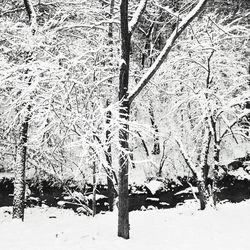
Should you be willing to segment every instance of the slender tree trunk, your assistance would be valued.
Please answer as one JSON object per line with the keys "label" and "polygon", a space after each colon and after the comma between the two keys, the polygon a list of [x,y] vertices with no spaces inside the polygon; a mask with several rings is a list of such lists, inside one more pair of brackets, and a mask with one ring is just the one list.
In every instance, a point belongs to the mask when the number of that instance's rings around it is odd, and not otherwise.
{"label": "slender tree trunk", "polygon": [[207,174],[206,176],[208,165],[203,164],[201,167],[201,176],[197,176],[197,185],[199,193],[200,207],[201,211],[202,210],[206,209],[207,205],[208,205],[212,206],[212,202],[211,202],[213,197],[212,196],[212,191],[207,182]]}
{"label": "slender tree trunk", "polygon": [[150,104],[149,110],[150,118],[150,119],[152,127],[153,128],[155,132],[153,138],[154,136],[154,143],[152,153],[154,155],[159,155],[160,153],[160,145],[159,134],[159,130],[157,125],[155,121],[154,111],[153,110],[153,105],[151,101]]}
{"label": "slender tree trunk", "polygon": [[[13,210],[13,218],[16,218],[24,220],[25,193],[25,169],[26,161],[27,147],[26,145],[28,137],[28,131],[30,116],[29,112],[31,108],[28,104],[27,112],[22,123],[21,122],[19,136],[20,136],[17,147],[16,156],[16,160],[14,170],[14,187]],[[24,0],[24,4],[28,15],[30,26],[32,29],[32,35],[35,34],[37,22],[36,21],[36,14],[32,4],[31,0]],[[32,60],[30,56],[32,53],[31,51],[27,56],[26,60],[27,64],[29,60]],[[31,83],[31,77],[28,81],[28,85],[32,84]],[[28,68],[27,72],[30,70]]]}
{"label": "slender tree trunk", "polygon": [[[153,128],[155,132],[153,137],[154,139],[154,141],[152,153],[154,155],[159,155],[160,153],[160,146],[159,137],[158,133],[159,133],[158,127],[155,121],[155,119],[152,101],[150,101],[149,106],[149,114],[152,128]],[[144,69],[146,65],[146,67],[150,67],[152,64],[152,57],[150,60],[151,52],[151,41],[150,37],[154,27],[154,23],[153,25],[152,23],[147,34],[146,35],[146,41],[143,53],[142,54],[142,60],[141,65],[142,63],[142,69]]]}
{"label": "slender tree trunk", "polygon": [[[109,166],[107,176],[108,192],[108,196],[109,210],[113,212],[115,204],[116,193],[114,185],[116,175],[112,169],[112,162],[111,149],[111,145],[112,144],[108,143],[108,148],[106,154],[106,159]],[[111,46],[110,50],[111,54],[111,59],[113,56],[113,51],[112,47],[113,43],[113,24],[111,21],[109,24],[108,34],[109,40],[108,44]],[[113,18],[114,10],[114,0],[110,0],[110,8],[109,19]],[[112,115],[110,111],[108,113],[107,111],[106,122],[108,124],[110,124],[111,116]],[[106,142],[109,142],[110,138],[110,132],[111,131],[107,130],[106,135]],[[108,99],[107,102],[107,106],[108,106],[110,102]],[[112,83],[112,79],[110,79],[109,81],[111,85]],[[112,62],[111,65],[109,66],[112,66]]]}
{"label": "slender tree trunk", "polygon": [[29,116],[27,115],[24,122],[21,124],[19,141],[17,146],[16,159],[14,170],[14,188],[13,209],[13,218],[21,219],[24,220],[24,216],[25,196],[25,172],[26,158],[27,148],[26,146],[28,134],[28,128]]}
{"label": "slender tree trunk", "polygon": [[108,187],[108,199],[109,207],[109,211],[113,211],[114,209],[115,204],[116,192],[115,190],[112,175],[110,178],[108,175],[107,179]]}
{"label": "slender tree trunk", "polygon": [[[106,157],[107,165],[108,163],[107,174],[108,193],[109,210],[112,211],[114,210],[115,203],[115,199],[117,195],[116,192],[115,188],[115,184],[117,184],[117,179],[116,174],[112,168],[112,163],[111,148],[111,144],[109,143],[110,139],[110,132],[108,129],[106,132],[106,141],[108,145],[108,147],[105,153]],[[110,124],[111,114],[110,110],[109,112],[108,110],[106,118],[107,116],[106,123],[109,124]]]}
{"label": "slender tree trunk", "polygon": [[96,215],[96,184],[97,186],[96,179],[96,164],[97,163],[93,162],[93,192],[92,203],[93,217]]}
{"label": "slender tree trunk", "polygon": [[143,148],[144,148],[145,152],[147,157],[149,157],[149,151],[145,141],[144,140],[141,135],[140,132],[137,131],[137,133],[139,136],[141,140]]}
{"label": "slender tree trunk", "polygon": [[197,180],[197,185],[199,193],[200,207],[201,210],[204,210],[206,207],[209,201],[208,193],[207,192],[204,178],[200,177],[198,177]]}
{"label": "slender tree trunk", "polygon": [[197,174],[197,186],[199,191],[200,209],[204,210],[208,204],[211,205],[212,197],[211,188],[209,188],[208,181],[208,175],[209,167],[207,163],[208,163],[208,157],[210,146],[211,138],[212,134],[209,128],[208,124],[206,124],[204,130],[203,135],[203,139],[200,145],[200,149],[201,147],[202,149],[199,153],[197,161],[199,162],[200,166],[200,170]]}
{"label": "slender tree trunk", "polygon": [[213,198],[214,206],[216,206],[218,199],[218,195],[219,187],[218,189],[219,171],[219,164],[220,150],[220,146],[218,142],[215,142],[214,149],[214,161],[213,178]]}
{"label": "slender tree trunk", "polygon": [[[127,130],[128,130],[128,125],[123,124],[124,128],[125,129],[120,129],[119,135],[121,151],[119,158],[119,176],[118,180],[119,186],[118,192],[119,192],[118,215],[118,236],[127,239],[129,238],[129,226],[128,193],[128,177],[129,159],[128,152],[129,148],[128,141],[129,134]],[[120,118],[127,119],[128,119],[129,112],[129,108],[128,103],[123,101],[121,106],[120,113]],[[125,108],[126,110],[122,109]]]}
{"label": "slender tree trunk", "polygon": [[161,157],[159,169],[158,174],[159,177],[162,177],[162,172],[164,165],[165,162],[167,158],[166,145],[167,141],[166,139],[163,143],[162,155]]}
{"label": "slender tree trunk", "polygon": [[219,139],[217,134],[216,125],[216,120],[211,116],[210,118],[212,130],[213,130],[214,143],[213,154],[214,165],[213,168],[213,191],[212,189],[213,195],[213,200],[214,206],[216,206],[217,200],[218,190],[218,186],[219,172],[218,174],[219,168],[220,148],[220,143],[222,138]]}
{"label": "slender tree trunk", "polygon": [[119,140],[121,151],[119,157],[119,171],[118,182],[119,186],[118,191],[119,196],[118,211],[118,236],[125,239],[129,239],[129,221],[128,198],[128,184],[129,152],[129,146],[128,142],[129,134],[129,128],[128,124],[130,111],[130,105],[128,99],[128,93],[129,71],[129,61],[130,43],[131,35],[128,29],[128,0],[121,0],[120,8],[121,26],[121,61],[120,65],[119,86],[119,102],[120,100],[119,116],[122,121],[121,127],[119,133]]}

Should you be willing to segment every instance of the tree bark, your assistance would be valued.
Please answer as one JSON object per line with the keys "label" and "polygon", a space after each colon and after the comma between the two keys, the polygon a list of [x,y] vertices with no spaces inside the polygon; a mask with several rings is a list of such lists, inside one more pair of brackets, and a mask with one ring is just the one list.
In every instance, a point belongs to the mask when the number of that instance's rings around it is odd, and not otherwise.
{"label": "tree bark", "polygon": [[20,135],[19,141],[17,146],[16,159],[14,170],[14,188],[13,209],[13,216],[11,217],[24,220],[25,195],[25,168],[26,162],[27,146],[26,146],[28,135],[28,128],[29,116],[26,116],[25,121],[21,124]]}
{"label": "tree bark", "polygon": [[92,201],[92,206],[93,214],[92,212],[93,218],[96,214],[96,184],[97,186],[96,179],[96,164],[97,163],[93,162],[93,191],[92,196],[93,194]]}
{"label": "tree bark", "polygon": [[200,147],[203,147],[199,157],[198,156],[200,162],[201,176],[197,176],[197,182],[198,190],[199,188],[201,210],[205,209],[207,204],[212,200],[211,197],[212,194],[207,181],[209,168],[208,163],[207,165],[209,151],[210,147],[211,137],[212,135],[208,125],[206,125],[203,137],[204,137],[202,144]]}
{"label": "tree bark", "polygon": [[205,180],[202,178],[198,178],[197,183],[198,190],[199,192],[200,208],[202,210],[204,210],[206,207],[208,203],[209,198],[208,197],[206,188],[205,184]]}
{"label": "tree bark", "polygon": [[130,105],[128,101],[128,93],[129,71],[129,61],[130,43],[131,35],[128,28],[128,0],[121,0],[120,8],[121,26],[121,59],[119,79],[119,102],[120,100],[119,117],[122,121],[121,127],[119,131],[119,140],[121,151],[119,157],[119,165],[118,182],[119,186],[118,191],[119,195],[118,212],[118,236],[125,239],[129,239],[129,221],[128,198],[128,179],[129,157],[128,155],[129,151],[128,139],[129,137],[129,127],[128,125],[130,109]]}
{"label": "tree bark", "polygon": [[154,155],[159,155],[160,153],[160,147],[159,134],[159,130],[157,124],[156,124],[154,115],[153,106],[152,102],[150,102],[149,112],[151,124],[153,129],[154,129],[155,132],[153,137],[154,139],[154,141],[152,153]]}
{"label": "tree bark", "polygon": [[[113,169],[112,168],[112,158],[111,153],[110,134],[110,130],[107,130],[106,133],[106,142],[108,145],[107,149],[105,153],[106,159],[108,165],[107,172],[107,177],[108,191],[108,195],[109,211],[113,211],[114,209],[115,203],[116,193],[114,185],[116,181],[115,182],[116,175]],[[111,111],[108,111],[106,117],[106,123],[109,124],[110,124],[111,115]],[[107,104],[108,106],[108,103]]]}
{"label": "tree bark", "polygon": [[215,119],[211,116],[210,118],[212,131],[213,131],[214,144],[213,153],[214,166],[213,167],[213,202],[215,207],[217,202],[218,187],[218,183],[219,173],[218,174],[219,169],[219,165],[220,149],[220,144],[222,139],[225,134],[225,131],[221,136],[221,138],[218,138],[217,134],[216,125],[216,119]]}
{"label": "tree bark", "polygon": [[37,20],[36,20],[37,18],[36,13],[34,9],[34,7],[31,0],[24,0],[24,3],[26,11],[28,15],[29,20],[31,29],[32,29],[32,34],[34,35],[35,31],[36,33]]}
{"label": "tree bark", "polygon": [[128,141],[129,135],[129,124],[128,126],[130,111],[130,103],[128,99],[129,68],[130,56],[130,48],[131,36],[133,32],[136,28],[139,20],[147,4],[147,0],[141,0],[136,11],[131,20],[129,24],[128,19],[128,0],[121,0],[120,5],[120,19],[121,41],[121,59],[120,63],[119,84],[119,99],[120,103],[119,112],[120,123],[119,138],[120,149],[119,160],[119,165],[118,182],[119,186],[118,191],[119,198],[118,207],[118,236],[125,239],[129,239],[129,222],[128,199],[128,179],[129,157],[129,145]]}
{"label": "tree bark", "polygon": [[213,199],[214,205],[215,207],[218,201],[218,195],[219,187],[218,189],[219,172],[219,166],[220,150],[220,146],[218,142],[215,142],[214,149],[214,161],[213,178]]}
{"label": "tree bark", "polygon": [[[108,165],[107,174],[108,195],[109,211],[113,211],[114,209],[115,203],[116,193],[114,185],[115,179],[116,176],[114,171],[112,169],[112,159],[111,152],[110,135],[111,134],[109,130],[107,130],[106,133],[106,141],[108,145],[107,151],[105,152]],[[113,43],[113,23],[111,22],[109,23],[108,36],[109,40],[108,44],[111,46],[110,50],[111,54],[111,58],[113,58],[113,51],[112,47]],[[114,0],[110,0],[110,7],[109,18],[111,19],[113,18],[114,10],[114,4],[115,4]],[[106,122],[108,126],[110,124],[111,116],[111,111],[108,111],[106,115]],[[109,99],[107,100],[107,107],[110,103]],[[112,84],[112,79],[110,79],[108,83]],[[112,62],[111,65],[109,66],[112,66]]]}

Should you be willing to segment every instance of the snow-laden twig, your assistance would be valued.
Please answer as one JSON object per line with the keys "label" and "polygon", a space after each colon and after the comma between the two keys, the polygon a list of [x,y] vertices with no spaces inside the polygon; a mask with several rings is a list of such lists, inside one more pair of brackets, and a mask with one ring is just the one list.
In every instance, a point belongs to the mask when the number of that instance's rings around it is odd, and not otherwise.
{"label": "snow-laden twig", "polygon": [[159,2],[155,0],[154,2],[156,6],[162,9],[171,15],[177,18],[181,17],[180,16],[180,13],[176,12],[173,10],[168,6],[162,6]]}
{"label": "snow-laden twig", "polygon": [[191,189],[193,195],[197,203],[199,203],[199,200],[195,192],[195,190],[191,183],[188,181],[187,182]]}

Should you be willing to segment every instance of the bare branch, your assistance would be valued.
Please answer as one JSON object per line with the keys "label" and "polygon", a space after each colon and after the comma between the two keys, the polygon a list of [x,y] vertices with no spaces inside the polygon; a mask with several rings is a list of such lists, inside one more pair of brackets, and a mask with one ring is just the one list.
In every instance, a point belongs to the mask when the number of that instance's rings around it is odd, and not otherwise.
{"label": "bare branch", "polygon": [[149,157],[149,151],[146,144],[141,135],[140,132],[137,131],[137,135],[138,134],[140,138],[144,149],[147,157]]}
{"label": "bare branch", "polygon": [[184,149],[184,148],[180,140],[176,138],[175,139],[175,140],[177,144],[179,147],[181,154],[183,157],[187,165],[195,177],[196,175],[197,177],[197,173],[195,169],[194,165]]}
{"label": "bare branch", "polygon": [[176,12],[168,7],[169,6],[162,6],[158,1],[154,1],[155,5],[160,8],[162,9],[171,15],[177,18],[181,17],[179,16],[181,15],[177,12]]}
{"label": "bare branch", "polygon": [[236,125],[239,121],[241,119],[248,116],[250,114],[250,110],[247,110],[247,111],[243,113],[232,122],[229,124],[227,124],[227,129],[225,129],[225,130],[222,135],[221,135],[219,140],[221,141],[225,135],[226,135],[230,132],[232,132],[232,127]]}

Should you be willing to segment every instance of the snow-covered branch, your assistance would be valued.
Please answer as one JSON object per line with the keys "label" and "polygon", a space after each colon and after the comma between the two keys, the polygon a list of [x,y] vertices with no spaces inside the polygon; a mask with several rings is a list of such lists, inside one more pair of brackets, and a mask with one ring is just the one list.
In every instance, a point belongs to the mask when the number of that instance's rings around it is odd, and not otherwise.
{"label": "snow-covered branch", "polygon": [[146,7],[147,1],[148,0],[141,0],[131,20],[129,23],[129,30],[130,34],[132,34],[137,26],[140,18],[144,11]]}
{"label": "snow-covered branch", "polygon": [[142,90],[148,83],[155,74],[166,58],[174,45],[175,42],[186,28],[191,22],[200,12],[203,8],[208,0],[200,0],[199,2],[190,12],[180,23],[172,33],[168,39],[164,47],[158,57],[139,82],[135,89],[130,93],[129,97],[129,101],[131,104],[135,98]]}
{"label": "snow-covered branch", "polygon": [[177,138],[175,138],[175,140],[180,150],[181,154],[183,157],[187,165],[191,171],[194,175],[195,177],[197,174],[197,173],[195,169],[195,167],[187,153],[183,146],[181,141]]}
{"label": "snow-covered branch", "polygon": [[154,2],[156,6],[162,9],[171,15],[177,18],[181,17],[179,16],[181,15],[177,12],[176,12],[167,6],[162,6],[159,2],[155,0]]}
{"label": "snow-covered branch", "polygon": [[[109,19],[111,20],[105,20],[98,22],[97,22],[93,24],[79,24],[81,23],[71,25],[59,26],[61,23],[62,22],[60,22],[53,24],[47,28],[46,29],[45,31],[50,29],[52,28],[56,28],[56,32],[57,31],[67,30],[74,29],[84,28],[87,29],[98,29],[106,31],[106,28],[102,25],[107,24],[119,24],[119,21],[114,19]],[[58,28],[55,27],[57,27],[58,26]]]}
{"label": "snow-covered branch", "polygon": [[248,116],[250,114],[250,110],[245,110],[247,111],[243,113],[239,116],[233,121],[229,124],[227,122],[226,126],[227,124],[227,127],[220,137],[220,141],[225,137],[223,136],[227,135],[227,133],[232,132],[233,135],[232,129],[234,125],[235,126],[239,121],[241,119]]}

